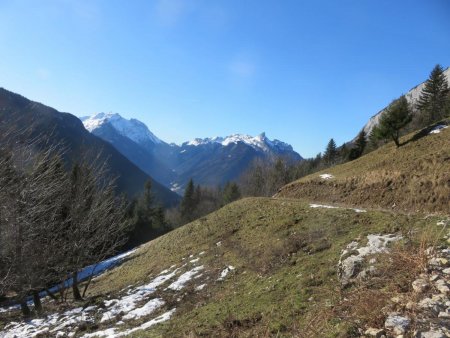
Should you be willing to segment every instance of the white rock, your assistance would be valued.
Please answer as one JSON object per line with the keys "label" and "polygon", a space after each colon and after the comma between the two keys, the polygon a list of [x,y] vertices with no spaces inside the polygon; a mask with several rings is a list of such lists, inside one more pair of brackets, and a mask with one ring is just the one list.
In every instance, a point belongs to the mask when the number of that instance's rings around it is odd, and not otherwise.
{"label": "white rock", "polygon": [[422,279],[416,279],[412,284],[413,290],[418,293],[421,293],[427,290],[429,286],[429,285],[426,280]]}
{"label": "white rock", "polygon": [[[345,250],[342,252],[340,261],[338,263],[338,276],[342,286],[346,286],[351,283],[352,279],[357,277],[361,273],[361,269],[364,258],[369,255],[386,252],[388,251],[387,246],[392,242],[399,241],[402,237],[391,234],[386,235],[372,234],[367,236],[368,242],[366,246],[358,247],[359,243],[355,241],[348,244]],[[368,270],[373,273],[375,268]],[[349,254],[353,254],[348,257],[345,257]],[[363,274],[366,275],[367,271]]]}
{"label": "white rock", "polygon": [[446,335],[440,331],[428,331],[426,332],[418,332],[415,337],[418,338],[446,338]]}
{"label": "white rock", "polygon": [[392,330],[395,334],[399,335],[405,333],[408,329],[410,325],[410,320],[408,317],[399,315],[398,313],[392,313],[390,314],[389,314],[385,322],[385,328],[388,329]]}
{"label": "white rock", "polygon": [[436,287],[441,293],[446,294],[449,292],[450,292],[450,289],[447,284],[445,280],[440,279],[435,282],[435,285]]}
{"label": "white rock", "polygon": [[418,303],[418,307],[424,309],[429,309],[433,310],[436,314],[439,313],[440,309],[439,305],[440,305],[438,301],[430,298],[424,298]]}
{"label": "white rock", "polygon": [[367,336],[373,337],[380,338],[384,335],[385,335],[385,333],[384,329],[373,328],[369,328],[363,333]]}
{"label": "white rock", "polygon": [[435,274],[433,275],[428,279],[432,282],[433,282],[437,280],[438,278],[439,280],[439,275]]}
{"label": "white rock", "polygon": [[450,313],[445,311],[441,311],[440,313],[439,311],[438,318],[440,318],[449,319],[450,317]]}

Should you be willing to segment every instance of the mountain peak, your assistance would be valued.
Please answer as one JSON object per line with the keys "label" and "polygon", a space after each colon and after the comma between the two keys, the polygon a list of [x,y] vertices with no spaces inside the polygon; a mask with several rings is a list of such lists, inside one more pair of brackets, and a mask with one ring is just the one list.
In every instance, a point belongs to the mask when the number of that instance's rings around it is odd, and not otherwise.
{"label": "mountain peak", "polygon": [[223,146],[227,146],[230,144],[236,144],[240,142],[250,146],[256,150],[263,151],[269,151],[274,149],[292,151],[292,147],[286,143],[276,140],[271,140],[267,138],[265,132],[263,132],[255,137],[250,135],[244,134],[234,134],[224,137],[200,138],[196,138],[190,141],[183,143],[182,146],[197,146],[217,143]]}
{"label": "mountain peak", "polygon": [[134,118],[128,119],[123,118],[119,113],[105,113],[101,112],[88,117],[84,117],[80,118],[85,128],[91,132],[107,123],[111,125],[117,132],[126,137],[139,144],[145,143],[150,141],[151,143],[158,144],[163,142],[151,132],[144,123]]}

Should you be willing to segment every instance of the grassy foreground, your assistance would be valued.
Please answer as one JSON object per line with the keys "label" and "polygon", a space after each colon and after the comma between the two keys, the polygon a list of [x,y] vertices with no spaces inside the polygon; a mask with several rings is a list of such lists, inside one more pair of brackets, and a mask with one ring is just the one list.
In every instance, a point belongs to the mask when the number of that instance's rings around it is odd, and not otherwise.
{"label": "grassy foreground", "polygon": [[[364,243],[366,234],[402,232],[407,239],[417,230],[427,229],[428,234],[441,230],[435,225],[439,218],[369,210],[365,213],[357,213],[351,209],[332,209],[312,208],[304,201],[292,199],[249,198],[235,202],[209,215],[142,246],[130,260],[95,281],[90,290],[90,296],[110,294],[114,295],[127,286],[142,284],[174,264],[180,266],[185,258],[204,251],[200,263],[206,266],[200,282],[208,284],[202,291],[196,291],[193,285],[185,289],[182,299],[166,300],[169,305],[178,307],[172,320],[139,334],[139,337],[228,336],[298,336],[302,337],[327,336],[346,336],[353,330],[350,322],[326,313],[340,299],[340,290],[336,272],[336,266],[342,249],[351,241],[357,239]],[[230,265],[236,268],[221,282],[216,278],[224,268]]]}

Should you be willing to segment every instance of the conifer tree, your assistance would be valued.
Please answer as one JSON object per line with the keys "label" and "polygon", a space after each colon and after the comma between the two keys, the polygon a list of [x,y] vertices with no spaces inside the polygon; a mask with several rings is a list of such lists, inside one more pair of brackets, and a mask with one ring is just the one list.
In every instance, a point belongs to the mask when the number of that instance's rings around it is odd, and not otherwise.
{"label": "conifer tree", "polygon": [[429,124],[444,118],[449,112],[448,110],[449,106],[449,91],[448,82],[444,73],[444,69],[438,64],[433,69],[430,74],[430,75],[423,88],[417,103],[417,108],[422,112],[424,121]]}
{"label": "conifer tree", "polygon": [[337,149],[336,144],[333,138],[331,138],[327,145],[323,158],[327,164],[332,165],[330,164],[334,164],[335,161],[337,156]]}
{"label": "conifer tree", "polygon": [[150,179],[145,184],[143,193],[134,203],[131,214],[132,225],[129,242],[128,241],[127,246],[132,247],[155,238],[159,235],[163,234],[168,231],[167,226],[162,208],[156,204],[152,191],[151,192],[152,186]]}
{"label": "conifer tree", "polygon": [[398,99],[393,101],[389,106],[386,111],[381,117],[379,123],[373,130],[373,134],[375,138],[380,139],[392,139],[395,143],[398,148],[400,145],[399,140],[400,134],[400,130],[406,126],[412,119],[410,108],[405,96],[402,96]]}
{"label": "conifer tree", "polygon": [[363,128],[358,135],[356,140],[355,141],[355,147],[351,149],[349,156],[349,160],[353,160],[362,156],[367,144],[366,135],[366,134]]}
{"label": "conifer tree", "polygon": [[233,182],[228,182],[225,186],[223,190],[223,202],[224,204],[228,204],[239,199],[241,196],[240,190],[237,184]]}
{"label": "conifer tree", "polygon": [[196,196],[194,183],[192,179],[192,177],[189,181],[184,194],[180,207],[181,219],[182,217],[183,222],[189,222],[193,220],[194,218],[194,213],[196,206]]}

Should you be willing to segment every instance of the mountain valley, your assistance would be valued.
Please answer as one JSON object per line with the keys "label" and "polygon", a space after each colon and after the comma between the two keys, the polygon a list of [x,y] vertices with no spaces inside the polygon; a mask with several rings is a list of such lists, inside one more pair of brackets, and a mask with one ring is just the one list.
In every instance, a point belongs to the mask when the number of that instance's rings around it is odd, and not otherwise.
{"label": "mountain valley", "polygon": [[186,185],[191,178],[198,184],[211,187],[222,186],[231,181],[236,181],[255,159],[261,159],[265,161],[273,161],[280,157],[294,164],[303,158],[291,148],[293,147],[278,140],[270,140],[263,133],[255,137],[237,134],[226,137],[218,137],[192,140],[179,145],[166,143],[154,136],[143,123],[135,119],[126,120],[118,114],[110,114],[100,113],[92,116],[81,118],[87,130],[111,144],[140,168],[160,182],[178,193],[182,193]]}

